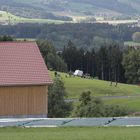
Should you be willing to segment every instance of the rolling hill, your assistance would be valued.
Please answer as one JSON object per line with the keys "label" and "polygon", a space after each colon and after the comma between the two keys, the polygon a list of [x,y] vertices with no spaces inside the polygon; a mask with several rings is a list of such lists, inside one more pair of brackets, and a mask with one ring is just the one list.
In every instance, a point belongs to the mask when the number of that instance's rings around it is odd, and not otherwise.
{"label": "rolling hill", "polygon": [[71,19],[67,17],[75,16],[83,16],[83,15],[87,16],[92,15],[106,15],[110,16],[123,15],[136,15],[140,14],[140,0],[23,0],[25,1],[17,0],[0,0],[0,9],[6,11],[8,11],[18,16],[36,18],[45,18],[56,19],[61,20],[59,19],[67,20],[71,20]]}
{"label": "rolling hill", "polygon": [[13,25],[19,23],[50,23],[61,24],[65,22],[61,20],[46,19],[36,18],[26,18],[18,16],[16,16],[8,12],[2,11],[0,11],[0,24],[5,25],[9,25],[7,24]]}
{"label": "rolling hill", "polygon": [[[76,101],[74,105],[77,104],[77,100],[80,96],[80,94],[84,91],[91,91],[91,95],[94,96],[99,97],[104,100],[105,103],[111,105],[119,105],[124,106],[136,111],[140,111],[140,86],[134,85],[125,84],[119,83],[117,87],[113,86],[115,85],[115,82],[112,87],[111,85],[110,87],[110,82],[106,81],[99,80],[95,79],[87,79],[76,77],[69,77],[66,73],[61,73],[59,72],[60,75],[64,84],[66,91],[68,94],[68,98],[73,101]],[[54,76],[54,72],[50,71],[50,75],[51,75],[53,79]],[[67,77],[65,76],[67,75]]]}
{"label": "rolling hill", "polygon": [[[114,82],[114,86],[110,86],[110,82],[106,81],[99,80],[95,79],[87,79],[76,77],[68,77],[68,75],[67,74],[63,73],[58,73],[60,74],[65,85],[66,90],[69,98],[78,98],[82,92],[86,90],[90,90],[93,96],[100,96],[98,97],[107,96],[120,96],[135,95],[140,94],[140,87],[136,85],[123,84],[119,83],[117,87],[115,87],[115,83]],[[54,77],[54,72],[50,72],[51,76]],[[67,75],[67,77],[65,76]]]}

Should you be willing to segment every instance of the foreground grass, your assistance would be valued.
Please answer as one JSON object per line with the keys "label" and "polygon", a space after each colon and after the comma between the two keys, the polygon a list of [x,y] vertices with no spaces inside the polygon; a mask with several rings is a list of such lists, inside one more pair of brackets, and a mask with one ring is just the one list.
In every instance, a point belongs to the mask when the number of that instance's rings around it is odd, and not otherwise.
{"label": "foreground grass", "polygon": [[[64,73],[60,73],[61,77],[64,82],[66,90],[68,93],[68,97],[71,98],[79,98],[79,97],[82,92],[86,90],[90,90],[92,94],[92,95],[97,96],[112,96],[127,95],[136,94],[140,94],[140,86],[134,85],[122,84],[118,84],[118,85],[116,88],[113,84],[113,86],[110,86],[110,82],[100,80],[92,79],[86,79],[75,77],[71,77],[66,78],[66,74]],[[50,72],[52,76],[53,78],[54,76],[54,72]]]}
{"label": "foreground grass", "polygon": [[65,128],[1,128],[0,131],[0,140],[139,140],[140,136],[140,127],[133,127],[129,128],[123,127],[84,127],[67,127]]}

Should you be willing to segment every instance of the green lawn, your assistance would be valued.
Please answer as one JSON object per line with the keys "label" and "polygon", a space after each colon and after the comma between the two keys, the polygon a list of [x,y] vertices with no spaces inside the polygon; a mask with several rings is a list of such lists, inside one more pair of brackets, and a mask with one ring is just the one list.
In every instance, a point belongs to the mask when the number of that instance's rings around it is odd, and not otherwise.
{"label": "green lawn", "polygon": [[135,97],[134,98],[120,99],[113,99],[105,100],[105,103],[111,105],[109,104],[114,105],[119,105],[128,107],[128,108],[133,110],[138,111],[140,112],[140,97],[136,97],[138,98]]}
{"label": "green lawn", "polygon": [[139,140],[140,138],[140,127],[133,127],[129,128],[125,127],[68,127],[64,128],[1,128],[0,131],[0,140]]}
{"label": "green lawn", "polygon": [[[66,90],[68,93],[68,97],[71,98],[79,98],[80,95],[82,91],[89,90],[92,92],[92,95],[99,96],[111,96],[127,95],[136,94],[140,94],[140,86],[134,85],[122,84],[118,84],[118,87],[112,86],[110,86],[110,83],[106,81],[99,80],[93,79],[85,79],[76,77],[66,78],[64,73],[60,73],[61,76],[64,82]],[[54,76],[54,72],[51,72],[52,77]]]}

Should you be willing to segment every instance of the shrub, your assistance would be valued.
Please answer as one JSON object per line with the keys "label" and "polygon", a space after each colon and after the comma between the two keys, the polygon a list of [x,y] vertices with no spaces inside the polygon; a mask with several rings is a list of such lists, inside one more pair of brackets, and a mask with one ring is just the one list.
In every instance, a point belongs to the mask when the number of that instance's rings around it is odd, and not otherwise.
{"label": "shrub", "polygon": [[131,111],[125,107],[123,107],[116,105],[105,105],[101,99],[96,97],[91,97],[90,94],[91,94],[88,90],[87,92],[83,92],[80,97],[79,100],[79,102],[75,110],[74,115],[74,116],[79,117],[114,117],[125,116],[131,113]]}

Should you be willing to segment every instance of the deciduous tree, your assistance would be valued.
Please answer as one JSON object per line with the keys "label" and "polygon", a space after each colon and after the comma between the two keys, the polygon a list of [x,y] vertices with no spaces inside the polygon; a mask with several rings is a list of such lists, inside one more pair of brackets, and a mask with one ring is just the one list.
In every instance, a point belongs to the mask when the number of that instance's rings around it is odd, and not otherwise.
{"label": "deciduous tree", "polygon": [[65,90],[64,84],[60,77],[56,75],[56,78],[55,76],[53,87],[52,85],[49,89],[48,98],[48,117],[55,118],[68,117],[70,114],[70,112],[72,108],[71,103],[66,102],[65,99],[67,98],[67,94]]}

